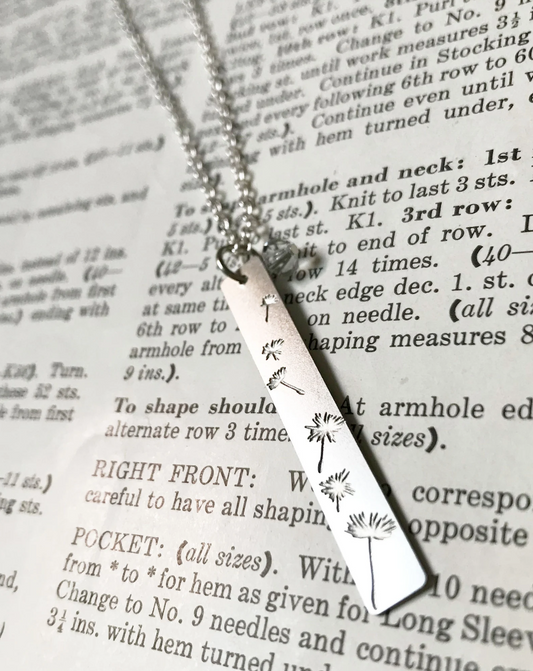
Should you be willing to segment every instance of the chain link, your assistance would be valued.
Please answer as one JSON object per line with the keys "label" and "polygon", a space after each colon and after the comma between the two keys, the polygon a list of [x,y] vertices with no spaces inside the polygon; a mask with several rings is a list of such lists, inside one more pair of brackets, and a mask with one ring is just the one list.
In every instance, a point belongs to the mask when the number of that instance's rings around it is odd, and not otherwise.
{"label": "chain link", "polygon": [[208,169],[189,120],[178,98],[173,94],[144,37],[134,21],[127,0],[112,0],[117,17],[124,32],[129,39],[139,61],[154,90],[156,99],[169,114],[192,172],[199,182],[219,232],[226,240],[234,253],[249,253],[256,233],[260,226],[256,197],[237,134],[235,116],[230,103],[230,96],[222,75],[220,62],[208,24],[197,0],[181,0],[193,28],[194,35],[201,50],[214,104],[220,119],[222,134],[226,147],[226,153],[234,178],[235,187],[238,194],[238,207],[241,212],[232,217],[218,194],[217,186]]}

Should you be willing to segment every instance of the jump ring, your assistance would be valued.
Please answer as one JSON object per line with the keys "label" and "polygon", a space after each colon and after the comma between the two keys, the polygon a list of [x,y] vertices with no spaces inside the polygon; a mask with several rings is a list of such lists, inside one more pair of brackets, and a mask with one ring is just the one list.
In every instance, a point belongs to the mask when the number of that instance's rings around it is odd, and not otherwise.
{"label": "jump ring", "polygon": [[[233,245],[225,245],[217,251],[216,259],[217,267],[226,275],[240,284],[244,284],[248,279],[240,270],[232,271],[227,265],[224,259],[224,253],[229,252],[234,253]],[[255,250],[251,249],[248,252],[248,256],[253,255],[260,256]]]}

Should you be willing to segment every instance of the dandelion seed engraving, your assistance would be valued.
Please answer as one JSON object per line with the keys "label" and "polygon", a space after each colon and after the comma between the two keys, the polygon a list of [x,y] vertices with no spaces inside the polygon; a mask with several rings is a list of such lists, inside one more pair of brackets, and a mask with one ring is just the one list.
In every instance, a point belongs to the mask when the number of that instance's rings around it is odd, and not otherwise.
{"label": "dandelion seed engraving", "polygon": [[350,472],[343,468],[343,470],[330,476],[324,481],[319,484],[322,489],[322,493],[329,497],[336,505],[337,512],[339,512],[340,501],[347,495],[353,495],[355,490],[346,481]]}
{"label": "dandelion seed engraving", "polygon": [[286,373],[286,367],[282,367],[272,375],[267,384],[268,387],[271,391],[281,384],[295,391],[300,395],[304,395],[305,391],[294,386],[284,381]]}
{"label": "dandelion seed engraving", "polygon": [[278,303],[278,298],[273,294],[267,294],[267,295],[263,297],[261,305],[262,307],[266,307],[266,312],[265,321],[268,322],[269,312],[269,306]]}
{"label": "dandelion seed engraving", "polygon": [[318,465],[318,472],[321,473],[324,451],[324,445],[326,437],[330,443],[335,441],[335,434],[341,427],[344,421],[342,417],[333,415],[326,412],[322,415],[316,412],[313,419],[314,425],[304,427],[311,432],[307,438],[309,442],[316,440],[321,443],[321,450]]}
{"label": "dandelion seed engraving", "polygon": [[347,532],[355,538],[364,539],[368,539],[368,548],[371,578],[371,599],[372,605],[376,610],[375,597],[375,580],[372,553],[372,540],[383,540],[389,538],[396,527],[395,521],[386,515],[379,517],[379,513],[371,513],[367,522],[364,512],[358,514],[350,515]]}
{"label": "dandelion seed engraving", "polygon": [[276,339],[264,345],[262,349],[262,354],[266,356],[267,361],[271,356],[276,362],[282,354],[282,346],[284,343],[284,339]]}

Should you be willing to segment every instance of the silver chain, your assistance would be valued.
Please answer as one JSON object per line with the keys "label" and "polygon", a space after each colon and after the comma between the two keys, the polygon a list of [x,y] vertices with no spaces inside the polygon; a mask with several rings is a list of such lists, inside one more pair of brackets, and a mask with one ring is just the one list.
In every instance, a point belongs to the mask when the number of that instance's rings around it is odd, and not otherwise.
{"label": "silver chain", "polygon": [[254,235],[260,226],[257,203],[236,130],[235,116],[230,103],[230,97],[221,72],[221,67],[213,39],[204,15],[197,0],[181,0],[192,24],[195,37],[200,47],[211,89],[211,95],[220,119],[222,133],[226,146],[226,152],[233,175],[238,197],[238,207],[241,212],[232,218],[218,193],[215,182],[209,172],[193,132],[192,126],[178,98],[173,94],[146,41],[133,19],[131,10],[126,0],[112,0],[120,25],[132,44],[138,60],[151,83],[158,101],[170,116],[192,172],[198,180],[220,234],[224,236],[232,252],[236,254],[246,254],[250,252]]}

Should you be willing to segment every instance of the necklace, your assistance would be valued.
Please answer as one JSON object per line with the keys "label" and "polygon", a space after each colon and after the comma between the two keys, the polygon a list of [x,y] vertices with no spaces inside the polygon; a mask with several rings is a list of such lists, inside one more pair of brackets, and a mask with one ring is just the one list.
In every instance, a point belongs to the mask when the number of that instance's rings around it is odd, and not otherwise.
{"label": "necklace", "polygon": [[267,262],[272,272],[276,272],[292,262],[290,245],[273,246],[261,257],[252,247],[260,228],[258,209],[251,181],[237,135],[228,93],[208,25],[197,0],[183,0],[184,7],[193,26],[195,37],[201,49],[214,103],[220,118],[222,133],[238,196],[239,214],[231,217],[217,193],[216,184],[203,159],[190,124],[179,101],[172,93],[153,57],[145,40],[133,20],[127,0],[112,0],[121,25],[135,50],[139,61],[152,85],[157,99],[170,115],[190,167],[200,185],[219,232],[226,241],[217,254],[217,265],[228,276],[221,285],[223,293],[262,378],[269,389],[278,413],[298,455],[336,541],[369,613],[381,613],[421,589],[426,581],[426,576],[383,492],[372,473],[299,334],[263,262]]}

